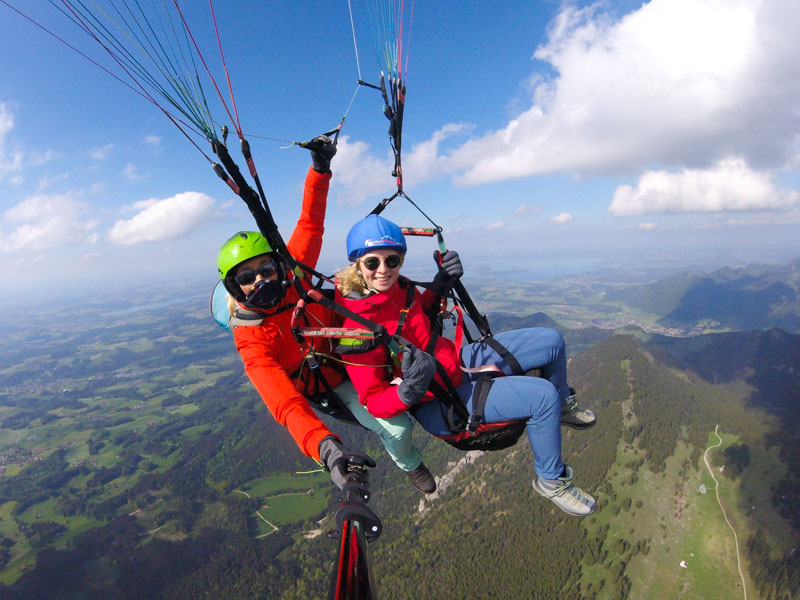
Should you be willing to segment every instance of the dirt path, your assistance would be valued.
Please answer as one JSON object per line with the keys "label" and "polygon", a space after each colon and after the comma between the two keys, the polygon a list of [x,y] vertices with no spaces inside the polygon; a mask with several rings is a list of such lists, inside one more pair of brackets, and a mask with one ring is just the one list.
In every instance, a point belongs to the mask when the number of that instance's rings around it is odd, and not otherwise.
{"label": "dirt path", "polygon": [[721,446],[722,440],[718,433],[718,425],[716,425],[714,434],[718,437],[718,443],[707,448],[704,454],[704,461],[715,484],[716,498],[724,517],[734,536],[738,570],[741,580],[744,600],[747,600],[747,593],[745,579],[742,568],[738,542],[738,536],[731,522],[721,501],[719,493],[719,484],[714,474],[708,459],[708,454],[711,449]]}
{"label": "dirt path", "polygon": [[[265,522],[273,528],[273,530],[267,533],[256,536],[254,539],[258,539],[270,535],[280,529],[277,526],[268,520],[256,509],[256,514]],[[246,492],[239,490],[233,490],[233,492],[239,493],[245,495],[248,499],[252,497]]]}

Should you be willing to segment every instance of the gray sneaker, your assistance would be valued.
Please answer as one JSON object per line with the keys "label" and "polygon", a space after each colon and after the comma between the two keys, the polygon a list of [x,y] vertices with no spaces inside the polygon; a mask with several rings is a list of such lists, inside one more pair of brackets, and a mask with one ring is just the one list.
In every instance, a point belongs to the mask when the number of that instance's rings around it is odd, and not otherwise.
{"label": "gray sneaker", "polygon": [[580,408],[578,405],[574,389],[570,388],[570,395],[562,406],[561,411],[561,424],[576,429],[586,429],[595,425],[597,421],[595,415],[592,410]]}
{"label": "gray sneaker", "polygon": [[594,512],[597,507],[594,498],[573,483],[573,471],[571,467],[565,465],[565,475],[555,480],[540,479],[537,475],[532,482],[533,488],[541,495],[550,499],[565,513],[575,516],[585,516]]}

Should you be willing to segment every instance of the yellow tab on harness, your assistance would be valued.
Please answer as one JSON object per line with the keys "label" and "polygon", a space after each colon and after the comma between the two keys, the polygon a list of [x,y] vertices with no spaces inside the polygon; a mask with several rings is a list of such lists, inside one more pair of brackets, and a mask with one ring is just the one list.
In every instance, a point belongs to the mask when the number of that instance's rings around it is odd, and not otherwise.
{"label": "yellow tab on harness", "polygon": [[338,341],[340,346],[347,346],[349,350],[357,350],[371,343],[373,341],[368,338],[342,338]]}

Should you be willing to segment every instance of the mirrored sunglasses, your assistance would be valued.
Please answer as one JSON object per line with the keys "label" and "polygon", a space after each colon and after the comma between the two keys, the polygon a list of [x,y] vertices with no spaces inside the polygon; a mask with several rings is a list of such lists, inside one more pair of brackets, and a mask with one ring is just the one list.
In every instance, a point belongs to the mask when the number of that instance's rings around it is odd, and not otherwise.
{"label": "mirrored sunglasses", "polygon": [[250,270],[244,271],[236,275],[234,279],[238,284],[244,286],[253,284],[259,274],[264,278],[267,279],[277,272],[276,263],[272,262],[263,265],[254,270]]}
{"label": "mirrored sunglasses", "polygon": [[392,254],[383,258],[376,256],[370,256],[365,258],[361,261],[366,270],[373,271],[377,269],[383,260],[388,268],[393,269],[399,267],[402,262],[402,257],[396,254]]}

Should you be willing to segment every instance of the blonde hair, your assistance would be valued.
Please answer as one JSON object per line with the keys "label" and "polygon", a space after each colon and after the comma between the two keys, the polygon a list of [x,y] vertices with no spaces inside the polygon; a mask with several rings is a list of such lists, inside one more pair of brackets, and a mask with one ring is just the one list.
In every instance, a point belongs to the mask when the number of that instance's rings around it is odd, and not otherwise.
{"label": "blonde hair", "polygon": [[340,270],[335,274],[337,287],[342,296],[346,297],[352,292],[356,292],[361,295],[365,295],[369,293],[369,289],[362,275],[357,261]]}
{"label": "blonde hair", "polygon": [[239,307],[237,302],[229,292],[226,297],[226,302],[229,313],[232,318]]}

